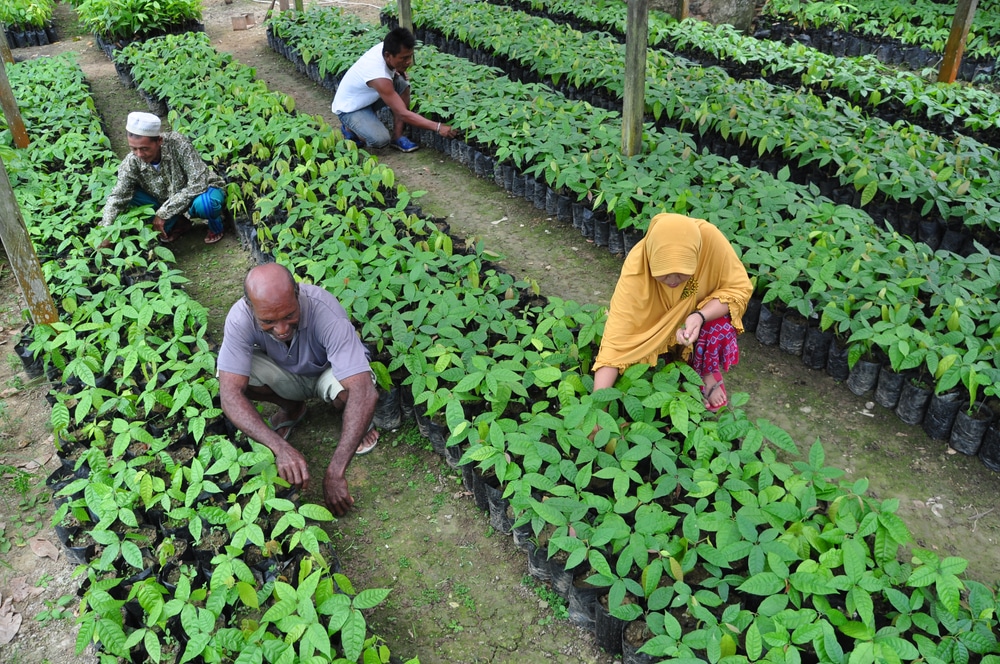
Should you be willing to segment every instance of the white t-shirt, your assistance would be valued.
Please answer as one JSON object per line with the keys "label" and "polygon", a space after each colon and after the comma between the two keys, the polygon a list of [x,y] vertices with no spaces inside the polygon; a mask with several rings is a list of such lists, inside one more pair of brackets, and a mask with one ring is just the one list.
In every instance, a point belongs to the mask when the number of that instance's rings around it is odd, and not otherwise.
{"label": "white t-shirt", "polygon": [[354,63],[343,77],[337,89],[332,105],[333,114],[353,112],[369,106],[379,99],[379,93],[373,88],[368,86],[368,82],[376,79],[383,78],[393,81],[394,71],[388,67],[383,56],[383,43],[379,43],[371,48]]}

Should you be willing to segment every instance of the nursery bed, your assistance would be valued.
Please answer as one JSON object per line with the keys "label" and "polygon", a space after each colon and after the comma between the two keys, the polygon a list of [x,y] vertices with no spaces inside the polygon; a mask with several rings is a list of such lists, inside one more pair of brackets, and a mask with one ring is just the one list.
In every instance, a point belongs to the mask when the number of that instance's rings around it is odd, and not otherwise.
{"label": "nursery bed", "polygon": [[[378,454],[352,466],[353,481],[362,493],[358,509],[338,523],[344,565],[363,587],[394,582],[393,602],[373,618],[378,630],[389,637],[394,654],[419,654],[422,661],[513,661],[515,656],[560,661],[611,661],[588,647],[574,629],[563,623],[540,625],[548,615],[519,583],[527,566],[507,539],[485,537],[490,527],[441,460],[426,453],[393,447],[388,436],[380,459]],[[852,477],[870,476],[877,496],[902,498],[901,511],[922,545],[972,559],[971,576],[991,583],[998,563],[995,555],[998,521],[987,498],[996,491],[997,478],[975,460],[945,453],[944,445],[928,441],[918,429],[902,427],[888,411],[873,409],[825,376],[805,370],[798,361],[746,338],[743,363],[730,380],[734,389],[751,393],[750,412],[785,426],[802,447],[821,437],[833,464],[847,468]],[[433,151],[423,150],[413,155],[380,154],[409,188],[430,191],[421,202],[426,212],[449,218],[453,233],[485,237],[488,245],[511,257],[502,263],[517,274],[537,279],[544,293],[603,303],[609,298],[618,268],[614,259],[523,202],[514,199]],[[292,66],[267,50],[262,27],[240,33],[230,31],[229,16],[259,8],[247,0],[237,0],[214,17],[206,15],[206,29],[220,50],[230,50],[242,61],[255,67],[271,88],[293,95],[300,111],[329,115],[329,94],[295,72]],[[248,260],[233,238],[206,250],[195,237],[179,244],[178,252],[196,298],[209,307],[217,329],[235,294]],[[118,88],[113,67],[90,47],[86,69],[117,152],[122,153],[124,139],[113,128],[122,125],[125,112],[143,108],[143,100]],[[498,619],[479,594],[491,587],[510,589],[512,595],[501,599],[523,613],[515,623]],[[333,422],[319,416],[297,432],[319,455],[332,433]],[[454,557],[455,570],[436,577],[420,564],[421,559]],[[429,503],[408,513],[410,483],[431,491]],[[73,661],[45,651],[51,662]]]}

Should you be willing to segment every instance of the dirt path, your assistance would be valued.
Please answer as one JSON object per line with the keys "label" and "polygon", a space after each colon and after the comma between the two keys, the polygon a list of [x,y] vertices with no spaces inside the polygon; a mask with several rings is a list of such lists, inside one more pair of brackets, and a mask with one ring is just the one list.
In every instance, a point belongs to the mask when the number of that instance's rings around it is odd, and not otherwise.
{"label": "dirt path", "polygon": [[[526,572],[525,556],[507,538],[494,533],[462,488],[457,475],[434,455],[385,436],[377,452],[352,464],[349,478],[358,503],[355,510],[336,524],[334,535],[347,575],[361,587],[393,587],[389,602],[370,619],[397,655],[427,662],[505,662],[509,661],[610,662],[587,633],[553,617],[545,602],[521,582]],[[823,373],[806,369],[799,360],[746,336],[742,342],[742,364],[726,379],[730,390],[750,393],[749,414],[784,426],[803,451],[818,437],[826,450],[828,464],[845,470],[849,479],[869,477],[873,496],[895,499],[919,546],[970,559],[969,576],[993,585],[1000,562],[1000,515],[993,507],[1000,481],[976,459],[949,453],[946,444],[929,440],[920,428],[903,426],[891,412],[867,404]],[[455,235],[481,239],[487,247],[505,256],[502,264],[516,274],[536,280],[544,294],[595,303],[608,302],[621,262],[560,222],[552,220],[442,155],[426,149],[407,155],[387,151],[379,154],[409,190],[428,192],[420,201],[426,214],[447,218]],[[72,656],[73,629],[70,619],[35,620],[35,616],[77,588],[64,558],[39,558],[20,535],[36,532],[55,542],[49,526],[34,528],[25,521],[43,522],[46,505],[23,504],[10,471],[3,477],[0,521],[12,551],[0,554],[0,593],[6,598],[24,585],[42,592],[13,602],[24,621],[12,644],[0,647],[0,662],[57,664],[93,660]],[[267,48],[262,21],[269,2],[206,0],[205,27],[215,46],[254,68],[271,89],[292,95],[300,112],[322,115],[330,123],[330,96]],[[43,386],[31,386],[10,362],[1,369],[0,464],[52,463]],[[234,237],[208,248],[192,233],[176,247],[193,295],[210,308],[214,329],[220,329],[225,312],[237,295],[249,259]],[[123,119],[130,110],[146,110],[136,92],[121,87],[112,65],[86,36],[76,42],[65,28],[62,42],[51,47],[16,51],[22,58],[69,49],[76,52],[117,153],[124,153]],[[315,408],[296,432],[296,441],[313,464],[325,463],[339,432],[339,420]],[[4,270],[0,306],[0,340],[9,353],[20,313],[8,269]],[[245,31],[232,30],[232,17],[253,11],[258,25]],[[376,22],[377,7],[358,3],[347,7]],[[32,469],[37,484],[48,473]]]}

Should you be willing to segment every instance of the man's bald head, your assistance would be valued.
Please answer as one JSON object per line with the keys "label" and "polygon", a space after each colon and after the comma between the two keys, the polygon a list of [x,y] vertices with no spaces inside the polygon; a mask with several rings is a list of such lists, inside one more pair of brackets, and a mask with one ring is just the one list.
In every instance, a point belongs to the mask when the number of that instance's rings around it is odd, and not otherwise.
{"label": "man's bald head", "polygon": [[279,263],[269,263],[252,268],[248,272],[244,281],[244,294],[252,309],[257,309],[261,304],[284,302],[297,298],[298,286],[289,270]]}
{"label": "man's bald head", "polygon": [[268,263],[249,270],[244,282],[244,296],[257,323],[263,331],[282,342],[289,342],[297,329],[299,320],[298,285],[289,271],[283,266],[276,263]]}

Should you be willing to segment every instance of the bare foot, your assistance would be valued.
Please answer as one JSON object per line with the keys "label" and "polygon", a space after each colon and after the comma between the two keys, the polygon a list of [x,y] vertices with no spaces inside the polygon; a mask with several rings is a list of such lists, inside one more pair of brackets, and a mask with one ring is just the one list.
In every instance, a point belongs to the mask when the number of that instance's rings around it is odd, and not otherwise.
{"label": "bare foot", "polygon": [[703,397],[705,401],[705,407],[710,411],[715,412],[728,404],[728,399],[721,373],[714,372],[703,377],[704,384],[702,388]]}
{"label": "bare foot", "polygon": [[380,436],[379,431],[373,427],[363,436],[361,443],[355,453],[355,456],[365,455],[372,451],[376,446]]}
{"label": "bare foot", "polygon": [[305,402],[300,402],[299,406],[293,413],[284,408],[280,408],[268,419],[268,424],[278,435],[287,440],[287,439],[295,425],[299,423],[306,413],[306,406]]}

